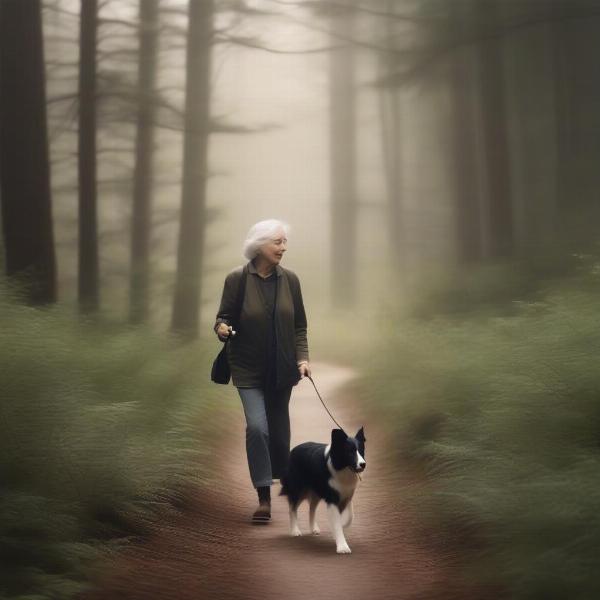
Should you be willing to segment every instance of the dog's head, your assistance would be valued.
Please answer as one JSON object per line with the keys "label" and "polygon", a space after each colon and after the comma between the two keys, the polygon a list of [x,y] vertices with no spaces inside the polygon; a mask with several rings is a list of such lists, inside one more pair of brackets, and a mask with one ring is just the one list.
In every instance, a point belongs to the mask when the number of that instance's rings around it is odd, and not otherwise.
{"label": "dog's head", "polygon": [[364,471],[366,466],[365,455],[365,443],[364,430],[362,426],[354,437],[349,437],[342,429],[333,429],[331,433],[331,440],[330,455],[333,467],[337,470],[348,468],[358,473]]}

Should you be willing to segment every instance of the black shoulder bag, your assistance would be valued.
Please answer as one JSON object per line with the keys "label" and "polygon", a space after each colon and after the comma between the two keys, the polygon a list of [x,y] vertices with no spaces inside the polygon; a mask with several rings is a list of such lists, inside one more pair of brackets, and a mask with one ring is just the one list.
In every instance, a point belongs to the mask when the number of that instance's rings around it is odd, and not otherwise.
{"label": "black shoulder bag", "polygon": [[[213,363],[211,371],[211,380],[216,383],[221,384],[228,384],[231,376],[230,367],[227,355],[227,345],[231,337],[231,333]],[[245,293],[247,272],[247,266],[244,266],[239,284],[234,314],[235,318],[231,324],[236,332],[238,330],[242,305]]]}

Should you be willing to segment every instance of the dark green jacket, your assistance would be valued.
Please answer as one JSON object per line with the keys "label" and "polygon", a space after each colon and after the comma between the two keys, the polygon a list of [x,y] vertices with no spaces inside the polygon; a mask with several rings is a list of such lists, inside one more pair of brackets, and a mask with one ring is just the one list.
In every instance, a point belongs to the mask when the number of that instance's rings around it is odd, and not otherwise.
{"label": "dark green jacket", "polygon": [[[264,387],[267,370],[268,333],[269,329],[267,309],[259,289],[258,274],[251,260],[248,264],[248,273],[244,298],[236,336],[232,337],[228,345],[228,354],[233,384],[237,387]],[[277,389],[296,384],[299,380],[298,361],[309,359],[307,337],[307,323],[299,280],[296,274],[290,270],[276,264],[277,284],[275,323],[276,357],[273,383]],[[229,325],[235,320],[235,304],[243,267],[237,267],[226,276],[221,302],[214,327],[223,321]]]}

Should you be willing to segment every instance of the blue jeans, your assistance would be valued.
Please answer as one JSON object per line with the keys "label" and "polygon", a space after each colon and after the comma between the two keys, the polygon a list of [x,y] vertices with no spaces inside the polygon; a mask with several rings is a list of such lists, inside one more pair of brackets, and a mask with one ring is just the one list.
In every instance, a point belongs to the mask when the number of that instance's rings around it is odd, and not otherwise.
{"label": "blue jeans", "polygon": [[286,469],[289,458],[290,442],[289,402],[292,386],[265,395],[265,391],[260,388],[237,388],[242,402],[246,419],[246,450],[251,480],[255,488],[272,485],[272,478],[281,478]]}

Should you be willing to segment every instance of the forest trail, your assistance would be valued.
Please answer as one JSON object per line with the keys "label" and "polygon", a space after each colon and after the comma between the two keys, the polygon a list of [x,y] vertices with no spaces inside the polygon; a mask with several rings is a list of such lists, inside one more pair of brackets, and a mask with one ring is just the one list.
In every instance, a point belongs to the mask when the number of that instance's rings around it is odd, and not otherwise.
{"label": "forest trail", "polygon": [[[250,516],[257,504],[256,494],[251,485],[245,451],[245,424],[242,407],[223,438],[225,447],[213,456],[222,465],[221,476],[210,493],[195,499],[186,513],[156,526],[156,534],[144,544],[133,548],[115,558],[110,575],[102,578],[99,591],[85,595],[86,599],[194,600],[210,597],[217,599],[290,599],[334,600],[351,597],[366,597],[376,600],[422,600],[483,598],[460,579],[455,563],[461,558],[459,550],[431,542],[432,531],[427,534],[401,493],[405,485],[415,485],[404,474],[392,471],[388,458],[392,440],[386,440],[375,423],[365,422],[357,399],[349,391],[354,373],[347,368],[315,362],[312,366],[313,379],[330,410],[343,427],[353,435],[361,425],[365,427],[367,468],[354,498],[355,518],[345,534],[353,554],[337,555],[322,502],[317,510],[317,520],[322,530],[318,537],[308,531],[308,504],[303,502],[299,511],[299,524],[304,536],[295,538],[289,536],[287,500],[279,496],[280,484],[272,486],[272,521],[265,525],[251,525]],[[290,407],[293,446],[304,441],[328,441],[334,424],[320,402],[310,380],[304,379],[293,390]]]}

